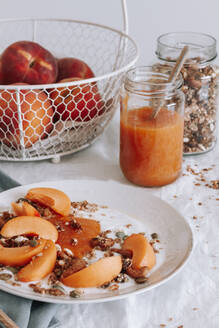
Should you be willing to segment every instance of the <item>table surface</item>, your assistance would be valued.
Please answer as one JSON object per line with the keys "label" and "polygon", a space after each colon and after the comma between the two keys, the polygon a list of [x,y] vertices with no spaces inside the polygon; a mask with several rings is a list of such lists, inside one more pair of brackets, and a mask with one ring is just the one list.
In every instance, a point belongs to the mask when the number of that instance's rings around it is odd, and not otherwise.
{"label": "table surface", "polygon": [[[219,143],[214,150],[202,155],[184,157],[182,176],[172,184],[164,187],[149,189],[151,193],[166,201],[180,212],[186,218],[194,233],[195,248],[191,259],[180,273],[163,285],[141,295],[130,296],[125,299],[106,303],[78,305],[71,306],[61,305],[57,315],[65,328],[74,326],[78,328],[87,327],[125,328],[130,327],[141,328],[145,327],[149,328],[162,327],[175,328],[179,327],[188,328],[219,328],[219,190],[210,188],[206,185],[210,180],[219,180]],[[59,164],[53,164],[50,160],[30,162],[1,162],[1,170],[23,184],[45,181],[68,179],[95,179],[104,181],[113,180],[125,184],[129,184],[123,176],[120,170],[119,163],[119,111],[117,111],[113,119],[100,138],[90,147],[80,152],[63,157]],[[196,175],[188,170],[189,165],[198,174]],[[197,181],[202,178],[202,174],[205,181]]]}

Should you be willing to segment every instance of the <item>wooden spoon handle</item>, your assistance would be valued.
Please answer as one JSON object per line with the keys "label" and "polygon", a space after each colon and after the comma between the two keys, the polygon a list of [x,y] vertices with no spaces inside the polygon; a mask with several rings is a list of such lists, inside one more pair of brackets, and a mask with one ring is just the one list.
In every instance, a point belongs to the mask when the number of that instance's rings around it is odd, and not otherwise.
{"label": "wooden spoon handle", "polygon": [[169,77],[168,82],[170,83],[175,81],[178,75],[182,68],[186,58],[186,55],[188,51],[188,46],[185,46],[182,50],[179,57],[178,58],[172,71],[171,72],[170,76]]}
{"label": "wooden spoon handle", "polygon": [[[170,83],[174,83],[180,72],[184,64],[188,50],[189,50],[188,46],[185,46],[182,50],[179,57],[178,58],[172,70],[167,82]],[[151,118],[154,119],[155,119],[160,110],[164,103],[164,99],[163,101],[162,99],[159,105],[154,111]]]}
{"label": "wooden spoon handle", "polygon": [[0,323],[1,323],[7,328],[19,328],[14,321],[10,319],[4,311],[0,309]]}

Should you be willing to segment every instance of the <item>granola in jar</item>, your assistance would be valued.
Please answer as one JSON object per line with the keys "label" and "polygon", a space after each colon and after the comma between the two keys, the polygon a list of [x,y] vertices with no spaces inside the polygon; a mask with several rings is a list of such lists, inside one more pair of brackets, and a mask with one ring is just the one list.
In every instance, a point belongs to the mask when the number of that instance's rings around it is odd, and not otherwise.
{"label": "granola in jar", "polygon": [[184,82],[182,89],[185,95],[184,133],[184,145],[183,150],[185,155],[204,153],[214,148],[216,141],[217,102],[217,70],[212,61],[217,57],[216,48],[216,40],[211,36],[204,34],[187,32],[189,33],[170,33],[162,35],[158,38],[157,50],[156,53],[161,62],[154,64],[155,71],[162,72],[172,71],[171,70],[181,50],[185,45],[189,45],[189,52],[185,63],[181,71]]}

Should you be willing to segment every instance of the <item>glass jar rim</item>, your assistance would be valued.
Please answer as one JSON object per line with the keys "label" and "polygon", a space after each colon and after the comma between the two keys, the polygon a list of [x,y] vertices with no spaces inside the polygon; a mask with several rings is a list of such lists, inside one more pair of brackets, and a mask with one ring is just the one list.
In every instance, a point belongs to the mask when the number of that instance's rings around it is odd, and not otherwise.
{"label": "glass jar rim", "polygon": [[[180,52],[185,45],[189,46],[188,56],[187,54],[188,62],[190,58],[191,59],[199,58],[199,62],[201,63],[213,60],[217,57],[217,53],[216,46],[217,42],[215,38],[209,34],[197,32],[170,32],[160,35],[157,39],[157,45],[156,54],[161,60],[174,61],[178,58]],[[168,58],[168,51],[169,55],[170,58]]]}
{"label": "glass jar rim", "polygon": [[156,95],[162,95],[165,93],[170,93],[176,90],[180,89],[183,83],[183,79],[181,73],[179,75],[174,83],[168,82],[169,74],[155,71],[153,66],[137,66],[127,71],[124,81],[124,86],[127,91],[133,92],[139,95],[147,96]]}

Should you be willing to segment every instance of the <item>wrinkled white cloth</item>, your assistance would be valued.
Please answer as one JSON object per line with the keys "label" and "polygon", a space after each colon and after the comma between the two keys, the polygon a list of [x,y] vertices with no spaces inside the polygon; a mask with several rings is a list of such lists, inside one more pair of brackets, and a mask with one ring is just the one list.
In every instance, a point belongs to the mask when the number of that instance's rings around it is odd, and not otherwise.
{"label": "wrinkled white cloth", "polygon": [[[183,328],[219,328],[219,200],[219,191],[206,187],[204,182],[200,182],[202,186],[195,186],[196,176],[187,172],[186,168],[188,164],[197,171],[206,168],[213,167],[210,171],[203,173],[207,181],[219,179],[219,142],[213,151],[197,156],[190,156],[184,157],[183,170],[184,174],[173,184],[160,188],[151,188],[150,192],[166,201],[180,212],[189,223],[194,233],[195,247],[192,257],[181,272],[164,284],[152,290],[136,296],[130,296],[122,300],[96,304],[74,305],[61,305],[57,314],[58,319],[62,322],[64,328],[76,327],[81,328],[134,328],[157,328],[164,326],[170,328],[175,328],[183,326]],[[13,178],[22,184],[26,184],[43,181],[69,179],[85,179],[114,180],[129,184],[123,176],[119,167],[119,113],[118,110],[113,119],[100,138],[90,147],[78,153],[62,157],[60,164],[53,164],[50,160],[30,162],[1,162],[1,169]]]}

